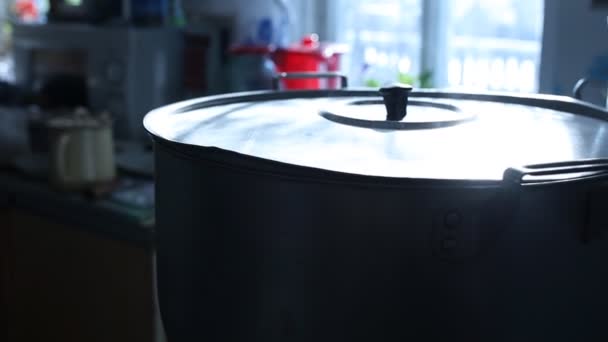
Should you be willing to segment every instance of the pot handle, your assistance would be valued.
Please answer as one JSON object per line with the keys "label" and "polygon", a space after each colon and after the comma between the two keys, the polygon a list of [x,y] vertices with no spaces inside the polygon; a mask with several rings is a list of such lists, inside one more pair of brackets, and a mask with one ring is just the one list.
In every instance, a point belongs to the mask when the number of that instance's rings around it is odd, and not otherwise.
{"label": "pot handle", "polygon": [[280,90],[280,86],[281,80],[286,79],[323,79],[340,78],[341,82],[341,88],[343,89],[348,87],[348,78],[343,74],[335,72],[307,72],[289,73],[283,72],[275,75],[272,82],[274,90]]}
{"label": "pot handle", "polygon": [[576,83],[573,89],[572,94],[572,95],[575,99],[582,100],[583,94],[583,90],[589,85],[601,87],[605,87],[608,83],[605,81],[595,79],[587,78],[580,78]]}
{"label": "pot handle", "polygon": [[[508,168],[503,175],[503,182],[509,185],[527,186],[550,185],[572,183],[580,181],[591,181],[606,178],[608,177],[608,159],[604,158],[597,159],[592,159],[552,163],[538,164],[521,167]],[[564,176],[557,179],[542,179],[546,176]]]}
{"label": "pot handle", "polygon": [[409,95],[413,89],[412,85],[398,83],[385,87],[379,89],[380,94],[383,96],[383,101],[387,111],[386,121],[401,121],[407,114],[407,108],[409,99]]}

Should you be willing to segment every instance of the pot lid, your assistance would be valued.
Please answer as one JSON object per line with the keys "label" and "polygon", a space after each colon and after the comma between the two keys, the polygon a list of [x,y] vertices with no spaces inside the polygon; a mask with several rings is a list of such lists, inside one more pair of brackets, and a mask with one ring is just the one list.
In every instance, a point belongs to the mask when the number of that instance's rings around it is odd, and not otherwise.
{"label": "pot lid", "polygon": [[300,166],[366,176],[461,180],[501,180],[507,168],[536,164],[608,157],[608,111],[567,97],[539,95],[523,96],[509,94],[461,93],[434,91],[412,91],[408,86],[392,86],[377,91],[358,90],[275,91],[231,94],[188,101],[154,110],[145,117],[144,125],[154,138],[177,146],[212,147],[239,153],[244,157],[255,157]]}

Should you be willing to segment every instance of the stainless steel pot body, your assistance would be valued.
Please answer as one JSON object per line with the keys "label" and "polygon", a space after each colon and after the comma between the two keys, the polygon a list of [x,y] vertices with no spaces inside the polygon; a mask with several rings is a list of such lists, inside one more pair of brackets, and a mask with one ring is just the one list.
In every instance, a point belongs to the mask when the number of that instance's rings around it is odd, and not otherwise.
{"label": "stainless steel pot body", "polygon": [[172,341],[424,341],[608,341],[604,312],[608,304],[608,242],[604,240],[607,184],[602,178],[541,186],[511,185],[507,182],[437,181],[355,176],[276,163],[218,149],[174,144],[156,138],[158,273],[160,307],[167,334]]}
{"label": "stainless steel pot body", "polygon": [[[155,141],[158,289],[162,318],[169,339],[173,341],[469,341],[608,341],[604,311],[608,304],[608,240],[608,218],[605,198],[608,193],[607,111],[571,99],[553,97],[414,92],[410,102],[407,97],[412,88],[398,86],[377,92],[349,90],[305,92],[267,92],[220,96],[173,105],[148,114],[144,123]],[[378,95],[385,97],[386,121],[377,112],[382,102]]]}

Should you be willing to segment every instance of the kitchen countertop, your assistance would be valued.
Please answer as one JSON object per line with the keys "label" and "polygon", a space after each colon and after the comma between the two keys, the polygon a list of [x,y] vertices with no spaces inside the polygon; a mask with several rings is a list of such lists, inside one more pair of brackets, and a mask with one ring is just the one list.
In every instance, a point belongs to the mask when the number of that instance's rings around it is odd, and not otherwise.
{"label": "kitchen countertop", "polygon": [[153,208],[145,209],[132,207],[120,203],[110,198],[98,199],[91,199],[82,194],[61,192],[53,189],[45,182],[33,179],[17,172],[4,170],[0,172],[0,205],[7,204],[30,213],[43,216],[58,222],[110,238],[124,241],[148,248],[153,246],[154,236],[154,213]]}
{"label": "kitchen countertop", "polygon": [[[149,151],[142,150],[140,144],[117,144],[121,153],[117,153],[117,162],[137,176],[120,175],[118,191],[96,200],[81,193],[62,192],[52,188],[47,180],[48,170],[48,160],[30,154],[28,144],[26,122],[27,110],[23,108],[0,106],[0,207],[12,207],[72,227],[89,231],[102,236],[127,242],[148,248],[153,246],[154,236],[154,211],[153,202],[152,157]],[[143,196],[145,200],[143,204],[137,201]]]}

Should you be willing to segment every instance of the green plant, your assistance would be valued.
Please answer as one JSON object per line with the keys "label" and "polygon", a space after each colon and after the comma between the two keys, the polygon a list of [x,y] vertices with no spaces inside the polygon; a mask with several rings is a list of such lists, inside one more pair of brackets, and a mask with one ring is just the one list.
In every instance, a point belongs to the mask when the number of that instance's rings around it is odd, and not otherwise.
{"label": "green plant", "polygon": [[433,75],[431,71],[426,70],[422,72],[417,76],[414,76],[409,74],[403,73],[398,73],[398,82],[402,83],[409,84],[418,88],[433,88],[432,79]]}
{"label": "green plant", "polygon": [[399,73],[397,79],[399,83],[408,84],[414,86],[416,83],[416,77],[413,76],[409,74],[403,73]]}
{"label": "green plant", "polygon": [[[432,77],[433,75],[431,71],[426,70],[422,72],[417,76],[405,73],[398,73],[397,82],[411,85],[418,88],[433,88]],[[367,87],[374,88],[378,88],[382,86],[381,82],[375,79],[368,79],[363,83]]]}
{"label": "green plant", "polygon": [[432,79],[433,75],[432,71],[426,70],[425,69],[418,77],[418,86],[421,88],[432,88],[433,86]]}
{"label": "green plant", "polygon": [[377,80],[373,79],[369,79],[365,81],[365,85],[366,87],[375,88],[379,88],[380,86],[380,82]]}

